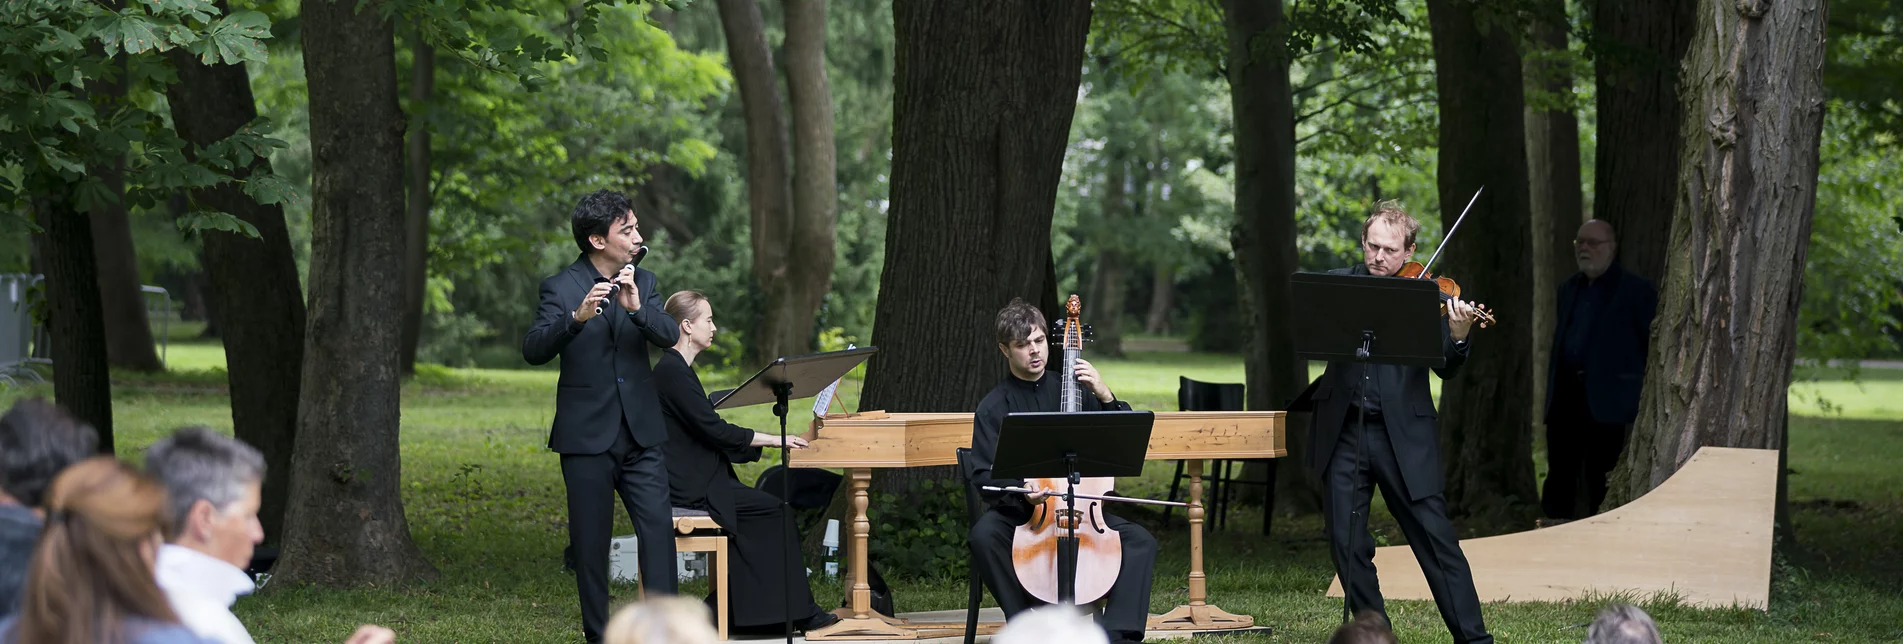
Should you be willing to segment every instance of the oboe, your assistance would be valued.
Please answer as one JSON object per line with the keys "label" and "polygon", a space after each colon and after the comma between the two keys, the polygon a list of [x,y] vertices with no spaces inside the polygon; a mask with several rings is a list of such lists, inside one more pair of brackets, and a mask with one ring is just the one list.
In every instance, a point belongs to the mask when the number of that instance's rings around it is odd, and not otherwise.
{"label": "oboe", "polygon": [[[631,271],[636,268],[648,252],[648,247],[642,245],[636,249],[632,260],[624,267],[623,271]],[[620,284],[611,282],[607,298],[614,298],[619,288]],[[598,303],[595,310],[596,315],[601,315],[603,310],[600,304]]]}

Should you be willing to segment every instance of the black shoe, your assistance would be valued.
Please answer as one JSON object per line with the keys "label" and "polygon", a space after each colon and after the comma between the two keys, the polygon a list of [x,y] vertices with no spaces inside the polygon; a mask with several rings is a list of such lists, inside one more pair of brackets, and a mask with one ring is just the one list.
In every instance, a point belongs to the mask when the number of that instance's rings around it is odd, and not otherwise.
{"label": "black shoe", "polygon": [[839,616],[830,612],[821,611],[809,618],[802,624],[799,625],[799,630],[804,633],[822,629],[842,621]]}
{"label": "black shoe", "polygon": [[1114,644],[1142,644],[1145,632],[1141,631],[1119,631],[1114,633],[1112,640]]}

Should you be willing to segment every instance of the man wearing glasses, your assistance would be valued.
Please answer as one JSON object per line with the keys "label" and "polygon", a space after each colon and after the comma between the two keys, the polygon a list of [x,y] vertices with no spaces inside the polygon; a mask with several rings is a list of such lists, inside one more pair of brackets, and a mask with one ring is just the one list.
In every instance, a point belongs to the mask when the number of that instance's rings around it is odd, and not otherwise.
{"label": "man wearing glasses", "polygon": [[1557,315],[1550,358],[1545,407],[1549,472],[1543,488],[1542,507],[1547,517],[1570,520],[1595,515],[1606,497],[1608,473],[1615,467],[1637,415],[1652,321],[1657,307],[1657,292],[1650,282],[1616,263],[1617,243],[1612,225],[1597,219],[1582,224],[1574,241],[1574,254],[1580,272],[1562,283],[1557,294]]}

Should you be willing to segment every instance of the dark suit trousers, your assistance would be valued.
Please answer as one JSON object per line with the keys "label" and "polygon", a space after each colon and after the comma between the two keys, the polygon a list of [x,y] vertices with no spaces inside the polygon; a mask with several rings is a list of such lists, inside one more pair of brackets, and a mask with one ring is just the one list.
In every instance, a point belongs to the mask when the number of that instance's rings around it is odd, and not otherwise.
{"label": "dark suit trousers", "polygon": [[[1150,596],[1158,547],[1155,538],[1139,525],[1106,513],[1105,526],[1119,533],[1123,557],[1117,580],[1106,596],[1100,624],[1115,638],[1116,631],[1146,631]],[[980,576],[1008,619],[1042,603],[1027,592],[1018,581],[1012,561],[1012,543],[1016,528],[1022,524],[992,509],[985,512],[971,528],[969,542],[973,565],[979,568]]]}
{"label": "dark suit trousers", "polygon": [[598,642],[609,613],[608,577],[609,549],[614,522],[613,497],[618,491],[635,528],[638,541],[639,579],[648,594],[676,594],[678,580],[667,475],[660,447],[644,448],[635,445],[625,425],[608,452],[591,455],[562,455],[560,461],[567,496],[570,544],[576,556],[576,576],[582,611],[584,634],[588,642]]}
{"label": "dark suit trousers", "polygon": [[1626,443],[1630,428],[1626,425],[1594,422],[1585,398],[1583,381],[1578,376],[1555,378],[1555,391],[1551,397],[1554,408],[1548,416],[1547,435],[1548,474],[1543,486],[1541,505],[1547,517],[1565,519],[1585,518],[1597,513],[1607,494],[1607,476],[1616,465]]}
{"label": "dark suit trousers", "polygon": [[1494,639],[1486,632],[1469,565],[1458,543],[1458,537],[1446,515],[1444,496],[1436,494],[1417,500],[1410,500],[1384,423],[1373,417],[1363,426],[1351,407],[1327,470],[1324,500],[1325,522],[1350,610],[1374,610],[1387,617],[1373,561],[1376,546],[1367,528],[1373,490],[1378,484],[1389,509],[1399,524],[1423,572],[1442,617],[1456,643],[1491,643]]}

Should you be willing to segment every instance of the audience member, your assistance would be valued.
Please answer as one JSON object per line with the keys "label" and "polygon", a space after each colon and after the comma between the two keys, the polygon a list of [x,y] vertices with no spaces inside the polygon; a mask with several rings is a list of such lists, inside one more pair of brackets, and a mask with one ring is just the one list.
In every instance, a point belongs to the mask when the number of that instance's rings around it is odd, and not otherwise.
{"label": "audience member", "polygon": [[1585,644],[1661,644],[1662,639],[1652,618],[1640,608],[1626,604],[1612,604],[1603,609],[1589,627]]}
{"label": "audience member", "polygon": [[1391,631],[1388,623],[1377,611],[1365,610],[1357,614],[1354,621],[1342,624],[1333,634],[1328,641],[1329,644],[1397,644],[1398,640]]}
{"label": "audience member", "polygon": [[[224,644],[253,644],[252,637],[230,609],[237,598],[256,589],[246,572],[255,546],[265,538],[258,514],[266,468],[261,452],[245,443],[201,427],[187,427],[153,444],[145,451],[146,470],[164,486],[167,494],[170,542],[159,547],[155,574],[180,622],[196,634]],[[346,644],[369,644],[394,641],[394,633],[382,627],[363,625]]]}
{"label": "audience member", "polygon": [[56,476],[45,498],[46,517],[40,542],[29,565],[18,614],[0,621],[0,644],[95,644],[101,642],[124,642],[132,644],[213,644],[182,626],[155,582],[152,569],[164,521],[164,490],[155,482],[110,456],[97,456],[72,465]]}
{"label": "audience member", "polygon": [[1077,608],[1058,605],[1052,605],[1028,610],[1013,617],[992,639],[993,644],[1109,644],[1109,636],[1102,626]]}
{"label": "audience member", "polygon": [[1581,271],[1559,284],[1546,390],[1545,416],[1549,472],[1543,486],[1542,507],[1548,518],[1571,520],[1596,515],[1607,494],[1607,477],[1619,459],[1636,418],[1642,390],[1651,326],[1657,307],[1657,293],[1650,281],[1622,267],[1616,260],[1617,244],[1612,225],[1600,220],[1590,220],[1578,229],[1574,243],[1576,264]]}
{"label": "audience member", "polygon": [[263,529],[257,517],[265,468],[262,455],[248,444],[193,426],[155,443],[145,451],[146,471],[166,488],[171,529],[168,543],[160,547],[155,575],[182,623],[198,634],[228,644],[253,644],[251,636],[229,608],[237,597],[255,591],[256,585],[246,572],[256,544],[263,540]]}
{"label": "audience member", "polygon": [[703,602],[679,596],[655,595],[644,601],[626,605],[614,613],[603,629],[603,644],[713,644],[720,639],[712,624],[712,613]]}
{"label": "audience member", "polygon": [[0,420],[0,618],[12,614],[18,609],[20,591],[43,523],[42,497],[55,475],[71,464],[87,457],[95,451],[97,442],[95,430],[52,403],[36,398],[18,400]]}

